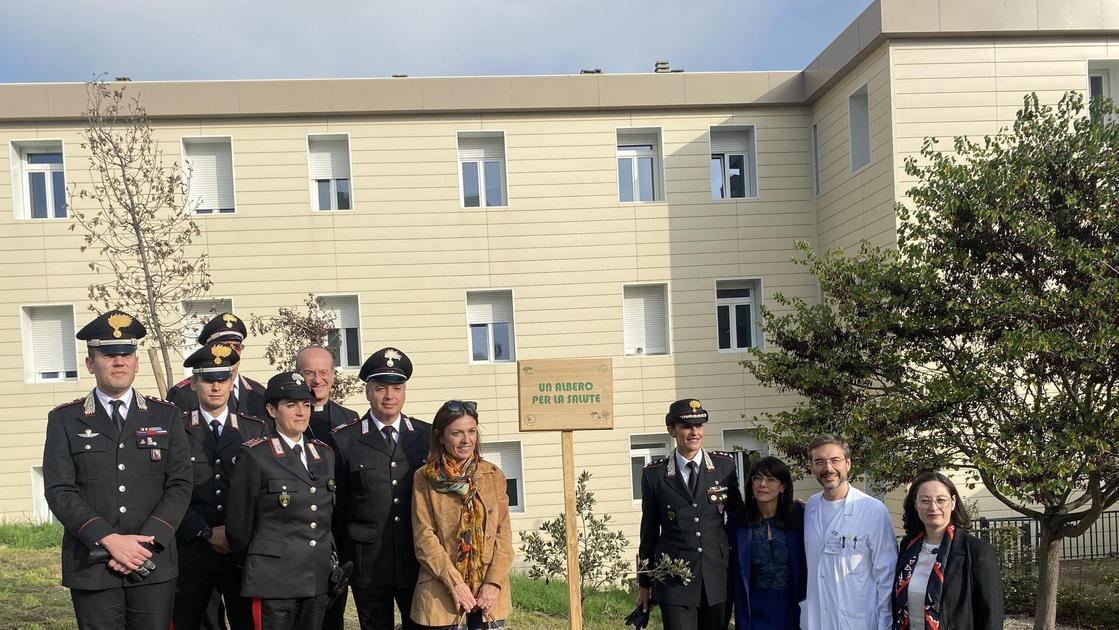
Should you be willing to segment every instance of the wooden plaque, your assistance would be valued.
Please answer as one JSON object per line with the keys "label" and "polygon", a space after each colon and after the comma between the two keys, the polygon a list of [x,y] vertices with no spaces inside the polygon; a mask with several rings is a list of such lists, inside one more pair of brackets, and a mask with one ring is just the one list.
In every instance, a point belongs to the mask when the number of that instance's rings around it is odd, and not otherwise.
{"label": "wooden plaque", "polygon": [[521,431],[563,431],[613,428],[613,379],[611,359],[555,359],[518,361],[519,418]]}

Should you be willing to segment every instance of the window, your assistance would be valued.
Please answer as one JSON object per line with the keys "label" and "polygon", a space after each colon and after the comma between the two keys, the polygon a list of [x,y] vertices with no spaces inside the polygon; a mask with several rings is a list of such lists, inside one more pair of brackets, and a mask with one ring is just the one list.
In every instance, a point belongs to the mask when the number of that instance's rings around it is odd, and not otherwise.
{"label": "window", "polygon": [[[197,340],[199,334],[206,323],[219,313],[233,312],[233,300],[220,298],[188,301],[183,301],[181,305],[184,318],[182,327],[183,341],[183,356],[187,357],[194,352],[198,345]],[[191,368],[184,368],[184,374],[188,376],[191,374]]]}
{"label": "window", "polygon": [[17,218],[34,219],[67,218],[66,188],[62,142],[36,140],[11,143],[11,151],[13,203]]}
{"label": "window", "polygon": [[323,296],[318,298],[320,309],[333,317],[334,328],[329,331],[325,344],[332,353],[336,365],[340,368],[359,368],[363,362],[360,347],[360,319],[357,295],[343,295],[341,296]]}
{"label": "window", "polygon": [[467,320],[469,331],[470,356],[472,362],[515,361],[514,309],[511,290],[499,290],[497,291],[467,291]]}
{"label": "window", "polygon": [[630,435],[630,449],[632,496],[635,501],[641,500],[642,496],[641,481],[644,467],[652,462],[665,457],[671,452],[670,437],[666,434],[659,434],[655,435]]}
{"label": "window", "polygon": [[760,347],[760,335],[758,330],[755,303],[760,282],[755,280],[716,281],[716,302],[718,346],[719,350],[741,351],[751,347]]}
{"label": "window", "polygon": [[76,380],[78,375],[73,305],[50,305],[48,306],[26,306],[22,308],[23,339],[30,341],[23,344],[25,375],[26,382],[37,383],[68,381]]}
{"label": "window", "polygon": [[713,199],[723,199],[753,197],[757,196],[755,144],[753,127],[727,127],[712,127],[710,131],[711,155],[711,193]]}
{"label": "window", "polygon": [[757,429],[726,429],[723,433],[724,450],[732,454],[735,461],[740,484],[740,490],[745,497],[747,479],[746,476],[754,460],[769,454],[769,446],[758,437]]}
{"label": "window", "polygon": [[229,214],[235,212],[233,167],[231,143],[230,138],[182,138],[183,150],[184,178],[187,188],[187,207],[197,214]]}
{"label": "window", "polygon": [[850,156],[852,172],[856,171],[870,163],[870,139],[869,116],[868,85],[864,84],[849,97],[849,122],[850,144]]}
{"label": "window", "polygon": [[818,197],[821,192],[820,159],[818,128],[817,124],[811,125],[811,153],[814,193]]}
{"label": "window", "polygon": [[45,485],[43,477],[43,471],[41,466],[33,466],[31,469],[31,486],[33,505],[32,522],[35,524],[47,524],[57,522],[53,514],[50,510],[45,497]]}
{"label": "window", "polygon": [[660,129],[618,129],[617,134],[617,154],[619,193],[619,202],[647,202],[664,200],[660,158]]}
{"label": "window", "polygon": [[463,207],[498,206],[506,206],[506,181],[504,132],[458,132],[458,150],[461,174],[461,185],[462,203]]}
{"label": "window", "polygon": [[507,442],[483,443],[481,448],[484,459],[498,466],[506,477],[506,489],[509,499],[510,512],[524,512],[524,488],[522,468],[522,447],[519,441]]}
{"label": "window", "polygon": [[312,187],[313,209],[319,211],[348,210],[352,209],[349,147],[348,136],[344,134],[308,135],[308,150],[309,172]]}
{"label": "window", "polygon": [[623,307],[624,353],[628,356],[659,355],[668,354],[667,287],[664,283],[652,285],[631,285],[623,287]]}
{"label": "window", "polygon": [[1109,71],[1105,69],[1094,69],[1089,71],[1089,94],[1090,100],[1095,100],[1110,97],[1109,75]]}

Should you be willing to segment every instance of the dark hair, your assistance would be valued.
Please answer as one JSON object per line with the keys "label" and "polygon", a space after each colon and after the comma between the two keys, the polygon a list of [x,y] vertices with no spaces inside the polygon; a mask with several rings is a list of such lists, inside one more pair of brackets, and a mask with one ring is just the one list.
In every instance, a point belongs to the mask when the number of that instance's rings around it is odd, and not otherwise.
{"label": "dark hair", "polygon": [[831,434],[826,435],[820,435],[814,438],[810,443],[808,449],[809,457],[811,457],[811,452],[823,446],[831,444],[838,446],[843,450],[845,459],[850,459],[851,455],[850,448],[847,442],[842,438],[837,435]]}
{"label": "dark hair", "polygon": [[919,474],[912,482],[903,503],[903,525],[907,538],[925,531],[924,523],[920,520],[916,507],[916,495],[920,487],[927,482],[934,481],[941,483],[948,488],[951,497],[955,499],[955,504],[950,517],[950,524],[961,529],[968,529],[970,520],[962,500],[953,482],[941,473],[933,471],[926,471]]}
{"label": "dark hair", "polygon": [[766,456],[756,461],[751,467],[745,481],[745,504],[742,514],[742,520],[745,524],[753,526],[761,522],[762,516],[753,493],[753,477],[758,474],[777,478],[784,485],[784,489],[778,497],[776,516],[777,521],[783,528],[795,528],[799,529],[803,527],[803,509],[799,509],[792,497],[793,483],[789,467],[780,459],[772,456]]}
{"label": "dark hair", "polygon": [[[479,420],[477,412],[472,413],[461,405],[461,401],[448,401],[441,406],[433,418],[429,441],[429,450],[427,458],[428,463],[438,462],[443,450],[441,439],[448,426],[457,420],[464,416],[472,417],[477,424]],[[481,456],[481,441],[479,436],[475,443],[475,454]],[[455,402],[460,403],[454,412],[448,409],[448,405]]]}

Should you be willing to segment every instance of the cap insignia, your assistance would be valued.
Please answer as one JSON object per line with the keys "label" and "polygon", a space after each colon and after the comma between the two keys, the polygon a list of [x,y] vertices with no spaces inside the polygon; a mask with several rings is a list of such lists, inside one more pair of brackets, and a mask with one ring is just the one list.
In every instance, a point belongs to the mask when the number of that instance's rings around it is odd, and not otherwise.
{"label": "cap insignia", "polygon": [[697,400],[692,399],[689,403],[689,405],[693,410],[697,410],[701,408],[701,403]]}
{"label": "cap insignia", "polygon": [[386,360],[386,367],[393,367],[396,360],[400,360],[402,356],[399,352],[393,349],[389,349],[384,352],[384,357]]}
{"label": "cap insignia", "polygon": [[121,328],[125,328],[129,326],[133,323],[133,318],[127,314],[121,313],[117,313],[117,314],[110,316],[107,321],[108,325],[113,329],[113,336],[116,338],[122,338]]}
{"label": "cap insignia", "polygon": [[305,379],[301,373],[297,372],[292,372],[291,375],[292,381],[296,383],[301,385],[305,383]]}
{"label": "cap insignia", "polygon": [[211,352],[214,358],[212,362],[216,365],[221,365],[223,359],[229,357],[232,352],[231,348],[224,345],[216,344],[211,347]]}
{"label": "cap insignia", "polygon": [[237,317],[231,313],[227,313],[223,315],[223,319],[226,324],[226,328],[233,328],[235,323],[237,322]]}

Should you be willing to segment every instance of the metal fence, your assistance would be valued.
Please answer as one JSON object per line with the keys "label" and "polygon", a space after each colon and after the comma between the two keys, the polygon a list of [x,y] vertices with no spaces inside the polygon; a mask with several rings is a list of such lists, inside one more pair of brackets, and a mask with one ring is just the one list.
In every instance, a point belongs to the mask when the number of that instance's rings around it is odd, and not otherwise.
{"label": "metal fence", "polygon": [[[1020,554],[1026,551],[1033,552],[1039,548],[1041,537],[1040,524],[1036,519],[1024,517],[980,518],[975,532],[982,538],[996,545],[1004,561],[1009,554]],[[1082,535],[1074,538],[1065,538],[1062,542],[1062,559],[1095,559],[1119,556],[1119,511],[1103,512],[1098,520]],[[1006,538],[993,535],[995,530],[1018,529],[1016,548],[1006,548]]]}

